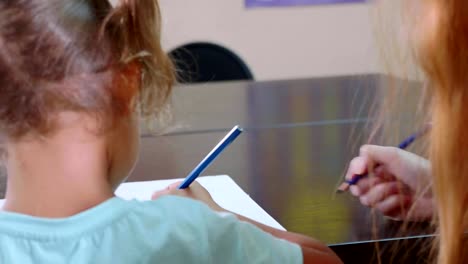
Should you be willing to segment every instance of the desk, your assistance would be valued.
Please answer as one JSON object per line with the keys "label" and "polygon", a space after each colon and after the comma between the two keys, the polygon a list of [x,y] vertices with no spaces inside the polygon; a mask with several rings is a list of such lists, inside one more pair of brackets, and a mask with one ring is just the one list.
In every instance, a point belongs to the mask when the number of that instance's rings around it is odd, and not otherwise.
{"label": "desk", "polygon": [[[340,246],[348,243],[413,235],[430,234],[430,230],[421,225],[415,225],[408,232],[400,233],[400,223],[385,219],[377,214],[373,217],[370,210],[360,205],[358,201],[348,194],[335,195],[335,190],[342,177],[348,161],[354,154],[362,139],[357,138],[349,139],[350,131],[363,129],[363,124],[330,124],[321,126],[302,126],[290,128],[247,129],[203,174],[207,175],[228,174],[256,201],[288,230],[303,233],[317,238],[327,243]],[[204,156],[216,142],[224,136],[224,132],[172,135],[142,139],[142,156],[129,180],[134,181],[184,177]],[[373,231],[374,224],[378,231],[376,235]]]}
{"label": "desk", "polygon": [[[334,194],[349,161],[357,152],[359,146],[366,141],[368,131],[366,122],[372,101],[379,95],[379,89],[385,89],[385,77],[377,75],[366,75],[283,81],[219,83],[177,87],[174,92],[174,121],[167,135],[155,137],[146,134],[142,137],[140,158],[128,181],[138,181],[184,177],[225,134],[235,123],[245,127],[245,132],[202,174],[207,175],[228,174],[256,201],[288,230],[313,236],[331,245],[346,262],[347,258],[360,263],[368,263],[375,245],[366,241],[432,234],[431,230],[423,225],[414,225],[408,228],[409,232],[400,232],[401,224],[384,218],[377,214],[373,217],[371,212],[348,194],[338,195]],[[419,94],[412,91],[406,99],[416,100]],[[395,243],[386,243],[385,247],[391,248]],[[374,226],[379,232],[373,232]],[[413,259],[407,263],[415,263]]]}
{"label": "desk", "polygon": [[[145,135],[142,139],[141,157],[129,180],[134,181],[184,177],[225,134],[235,123],[245,127],[245,132],[205,171],[203,175],[229,174],[256,201],[289,230],[306,234],[328,243],[345,260],[351,260],[355,263],[374,263],[373,254],[376,244],[368,241],[379,240],[386,264],[394,257],[403,263],[416,263],[416,254],[428,254],[419,252],[419,247],[414,247],[416,241],[429,241],[432,230],[424,224],[413,224],[402,231],[401,223],[386,219],[378,214],[373,214],[348,194],[340,195],[334,194],[350,159],[358,153],[358,147],[366,141],[368,133],[367,119],[373,101],[378,100],[386,86],[387,78],[379,75],[366,75],[282,81],[216,83],[177,87],[174,92],[174,123],[168,135],[157,137]],[[411,89],[402,100],[416,102],[420,94],[416,84],[410,83]],[[401,255],[393,255],[392,249],[399,245],[406,246],[406,261],[402,261]],[[407,88],[408,84],[400,84],[398,88]],[[410,111],[401,108],[403,113]]]}

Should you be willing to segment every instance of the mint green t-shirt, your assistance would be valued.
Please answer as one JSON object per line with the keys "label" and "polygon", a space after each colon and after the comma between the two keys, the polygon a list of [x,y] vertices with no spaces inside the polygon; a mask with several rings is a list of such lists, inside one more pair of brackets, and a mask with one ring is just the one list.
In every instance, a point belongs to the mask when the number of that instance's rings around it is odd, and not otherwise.
{"label": "mint green t-shirt", "polygon": [[278,239],[250,224],[239,221],[232,214],[218,214],[209,209],[206,205],[189,199],[171,196],[167,196],[154,201],[126,201],[119,198],[112,198],[95,207],[71,217],[60,219],[40,218],[0,211],[0,263],[19,263],[24,264],[39,263],[198,263],[302,263],[302,255],[300,247],[287,241]]}

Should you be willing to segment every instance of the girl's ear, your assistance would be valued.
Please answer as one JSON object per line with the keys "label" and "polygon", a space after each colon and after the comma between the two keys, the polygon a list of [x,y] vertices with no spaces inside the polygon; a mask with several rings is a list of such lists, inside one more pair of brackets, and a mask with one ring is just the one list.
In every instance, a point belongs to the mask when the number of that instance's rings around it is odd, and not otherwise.
{"label": "girl's ear", "polygon": [[112,93],[112,97],[114,101],[118,106],[119,114],[124,115],[131,113],[134,109],[136,97],[138,96],[140,90],[142,77],[141,74],[141,66],[138,61],[134,61],[128,63],[120,68],[116,70],[113,82],[111,89]]}

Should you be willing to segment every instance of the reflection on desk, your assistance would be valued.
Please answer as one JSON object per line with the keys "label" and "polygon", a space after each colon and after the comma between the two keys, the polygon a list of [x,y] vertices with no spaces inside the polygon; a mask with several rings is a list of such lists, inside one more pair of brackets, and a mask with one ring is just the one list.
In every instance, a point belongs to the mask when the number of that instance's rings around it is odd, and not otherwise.
{"label": "reflection on desk", "polygon": [[[407,240],[407,236],[432,234],[434,230],[426,223],[405,224],[387,219],[363,206],[349,194],[335,195],[336,188],[341,179],[349,159],[356,153],[359,145],[365,142],[362,131],[365,126],[359,122],[355,124],[330,124],[319,126],[282,127],[263,129],[248,129],[205,172],[204,175],[228,174],[262,207],[283,225],[287,230],[302,233],[319,239],[329,244],[346,263],[375,263],[376,240],[380,241],[379,248],[384,257],[383,263],[390,263],[395,256],[402,263],[415,263],[419,256],[427,256],[429,247],[425,247],[426,251],[421,251],[415,241],[419,241],[423,244],[431,240],[431,237],[418,237]],[[173,135],[154,138],[142,138],[142,155],[129,181],[134,181],[168,178],[179,178],[186,175],[225,133],[198,133]],[[402,246],[407,249],[406,254],[393,255],[402,252],[394,250]],[[391,239],[384,242],[380,239]]]}
{"label": "reflection on desk", "polygon": [[[383,91],[388,90],[389,78],[381,75],[370,74],[368,75],[330,77],[291,80],[254,82],[232,82],[175,86],[173,100],[173,122],[167,130],[171,133],[193,133],[226,131],[237,124],[247,128],[261,128],[321,125],[330,123],[346,123],[365,122],[369,114],[370,107],[375,99],[380,99]],[[409,88],[404,100],[417,101],[419,95],[416,83],[408,83],[392,79],[391,85],[400,88]]]}
{"label": "reflection on desk", "polygon": [[[260,129],[248,130],[205,171],[203,175],[229,174],[256,201],[287,229],[309,235],[331,244],[370,240],[378,238],[388,238],[400,235],[394,229],[382,228],[394,222],[376,215],[375,224],[379,227],[380,233],[374,235],[372,226],[373,220],[369,211],[348,194],[335,195],[335,190],[342,177],[348,161],[363,141],[360,137],[348,138],[353,129],[362,129],[362,125],[331,124],[323,126]],[[184,177],[225,133],[198,133],[200,134],[177,135],[143,139],[141,157],[129,181],[134,181]],[[415,234],[425,234],[424,230],[418,230]]]}

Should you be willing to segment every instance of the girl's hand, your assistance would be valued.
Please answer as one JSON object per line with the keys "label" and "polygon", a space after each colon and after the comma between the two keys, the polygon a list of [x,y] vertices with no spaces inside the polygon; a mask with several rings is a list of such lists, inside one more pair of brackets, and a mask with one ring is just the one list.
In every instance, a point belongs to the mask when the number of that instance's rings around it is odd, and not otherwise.
{"label": "girl's hand", "polygon": [[345,179],[350,180],[357,175],[367,174],[368,168],[373,168],[373,177],[366,177],[361,179],[357,184],[350,187],[350,191],[354,196],[358,197],[363,205],[375,208],[380,211],[385,215],[399,220],[422,221],[431,219],[433,215],[433,203],[431,189],[431,179],[430,164],[428,160],[406,151],[392,147],[386,147],[371,145],[364,145],[360,151],[360,155],[351,161]]}
{"label": "girl's hand", "polygon": [[200,201],[208,205],[212,209],[217,211],[221,211],[223,210],[212,198],[208,191],[200,184],[196,181],[194,181],[189,188],[183,189],[177,189],[181,182],[177,182],[170,185],[165,189],[160,191],[155,192],[152,196],[152,200],[155,200],[162,196],[167,195],[173,195],[190,198],[196,200]]}
{"label": "girl's hand", "polygon": [[303,258],[303,263],[318,263],[341,264],[342,262],[331,249],[324,244],[316,240],[303,235],[276,229],[245,217],[225,210],[215,203],[211,196],[206,189],[197,182],[192,183],[189,188],[180,190],[176,188],[182,183],[180,182],[169,185],[166,189],[154,193],[152,197],[153,200],[165,195],[174,195],[191,198],[203,202],[216,211],[231,213],[240,220],[252,224],[275,237],[289,241],[298,245],[301,247]]}

